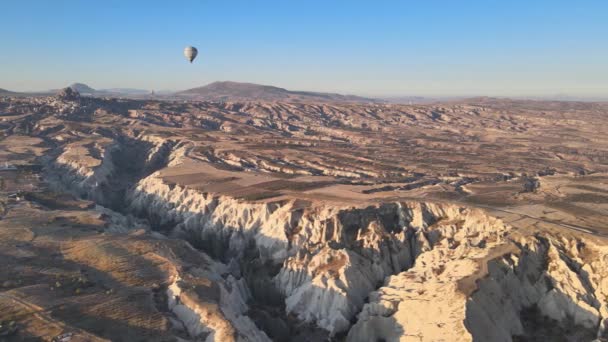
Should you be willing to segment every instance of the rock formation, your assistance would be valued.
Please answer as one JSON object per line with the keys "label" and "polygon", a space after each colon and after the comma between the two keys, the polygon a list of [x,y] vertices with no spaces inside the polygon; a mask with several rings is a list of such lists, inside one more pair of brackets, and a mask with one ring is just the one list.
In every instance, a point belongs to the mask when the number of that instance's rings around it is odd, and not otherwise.
{"label": "rock formation", "polygon": [[57,98],[64,101],[78,101],[80,98],[80,93],[76,90],[71,87],[66,87],[57,93]]}
{"label": "rock formation", "polygon": [[88,340],[217,341],[493,341],[552,340],[581,341],[606,338],[608,246],[605,239],[607,170],[601,153],[608,144],[600,127],[608,110],[604,104],[566,104],[473,100],[469,103],[416,106],[372,104],[235,103],[148,101],[89,98],[67,89],[60,96],[49,98],[9,98],[0,101],[0,159],[20,166],[0,174],[0,253],[6,262],[0,273],[0,323],[15,321],[10,333],[21,338],[50,339],[68,331]]}

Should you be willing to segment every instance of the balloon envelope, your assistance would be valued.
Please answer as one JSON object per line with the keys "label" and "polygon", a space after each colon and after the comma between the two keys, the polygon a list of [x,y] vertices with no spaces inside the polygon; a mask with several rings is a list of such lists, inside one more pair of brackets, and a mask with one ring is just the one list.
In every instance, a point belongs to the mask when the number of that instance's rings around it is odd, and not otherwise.
{"label": "balloon envelope", "polygon": [[184,55],[188,60],[191,64],[196,57],[198,53],[197,49],[196,48],[191,46],[187,46],[184,50]]}

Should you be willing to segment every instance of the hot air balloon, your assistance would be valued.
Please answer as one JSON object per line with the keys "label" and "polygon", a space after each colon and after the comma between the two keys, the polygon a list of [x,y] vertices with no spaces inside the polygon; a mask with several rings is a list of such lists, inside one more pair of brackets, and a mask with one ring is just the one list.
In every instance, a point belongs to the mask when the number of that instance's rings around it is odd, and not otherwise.
{"label": "hot air balloon", "polygon": [[184,55],[188,60],[191,64],[196,57],[198,53],[198,52],[196,48],[191,46],[187,46],[184,50]]}

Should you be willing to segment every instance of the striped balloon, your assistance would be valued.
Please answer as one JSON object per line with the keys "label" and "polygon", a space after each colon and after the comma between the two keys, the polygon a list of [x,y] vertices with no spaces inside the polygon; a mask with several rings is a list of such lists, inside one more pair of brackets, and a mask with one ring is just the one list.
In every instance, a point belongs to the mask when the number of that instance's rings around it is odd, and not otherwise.
{"label": "striped balloon", "polygon": [[198,52],[196,48],[191,46],[187,46],[184,50],[184,55],[188,60],[191,64],[196,57],[198,53]]}

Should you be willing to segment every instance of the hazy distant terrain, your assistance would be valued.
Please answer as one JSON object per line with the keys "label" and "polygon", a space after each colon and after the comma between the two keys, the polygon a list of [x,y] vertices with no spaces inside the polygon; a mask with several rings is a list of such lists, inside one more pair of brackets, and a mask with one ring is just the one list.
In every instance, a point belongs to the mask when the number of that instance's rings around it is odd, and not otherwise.
{"label": "hazy distant terrain", "polygon": [[[227,82],[215,82],[208,85],[181,91],[164,91],[154,92],[150,90],[126,88],[95,89],[84,83],[73,83],[69,87],[79,92],[82,96],[105,97],[152,98],[168,100],[172,99],[222,102],[229,101],[242,101],[246,102],[265,101],[280,101],[322,103],[342,102],[351,103],[378,103],[387,102],[387,100],[362,97],[353,95],[345,95],[330,93],[299,91],[292,91],[277,87],[249,83]],[[56,95],[61,89],[52,89],[46,92],[20,93],[24,95],[41,96]],[[401,102],[395,98],[395,102]]]}
{"label": "hazy distant terrain", "polygon": [[[77,91],[82,95],[103,96],[113,96],[122,95],[126,96],[133,95],[143,95],[150,94],[150,91],[141,89],[123,88],[98,89],[94,89],[87,85],[82,83],[74,83],[69,87]],[[57,92],[60,90],[53,90],[53,92]]]}
{"label": "hazy distant terrain", "polygon": [[[84,96],[105,97],[115,97],[155,99],[170,99],[223,102],[230,101],[253,102],[258,101],[275,102],[279,101],[309,103],[382,103],[405,104],[429,104],[433,103],[462,101],[473,96],[450,96],[446,95],[424,96],[407,95],[401,96],[384,96],[370,97],[309,91],[294,91],[274,86],[228,81],[222,81],[191,89],[178,91],[164,90],[159,91],[133,88],[118,88],[96,89],[84,83],[74,83],[68,86]],[[564,94],[541,96],[519,96],[511,98],[521,100],[550,101],[588,102],[608,102],[608,97],[596,96],[583,97]],[[15,92],[0,88],[0,94],[10,94],[22,96],[47,96],[56,94],[62,89],[52,89],[47,91],[25,92]],[[503,96],[494,98],[510,99]]]}

